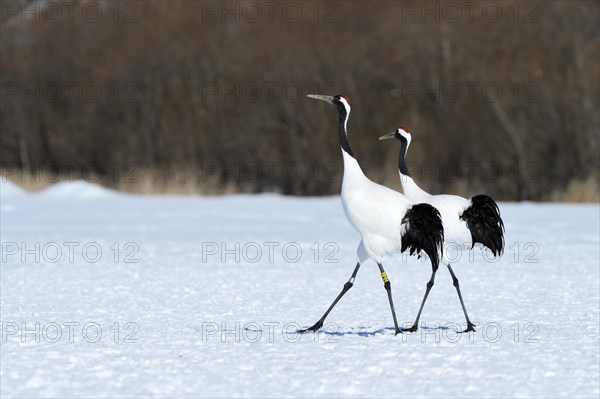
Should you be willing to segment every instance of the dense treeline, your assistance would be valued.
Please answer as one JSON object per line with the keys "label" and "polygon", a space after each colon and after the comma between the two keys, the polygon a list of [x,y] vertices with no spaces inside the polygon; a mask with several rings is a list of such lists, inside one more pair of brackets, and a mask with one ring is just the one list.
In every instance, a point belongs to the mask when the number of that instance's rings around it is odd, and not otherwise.
{"label": "dense treeline", "polygon": [[0,156],[5,175],[19,176],[15,170],[24,170],[30,180],[32,169],[45,180],[74,177],[95,178],[106,185],[137,192],[197,192],[204,193],[276,191],[298,195],[320,195],[338,193],[342,174],[334,111],[305,97],[310,93],[348,93],[353,109],[349,126],[352,146],[367,174],[373,179],[398,188],[396,165],[398,143],[376,139],[400,125],[409,126],[414,140],[408,159],[417,179],[428,189],[466,194],[485,192],[504,200],[598,199],[599,153],[600,2],[592,1],[502,2],[452,2],[353,2],[226,2],[224,1],[79,2],[75,6],[60,2],[2,2]]}

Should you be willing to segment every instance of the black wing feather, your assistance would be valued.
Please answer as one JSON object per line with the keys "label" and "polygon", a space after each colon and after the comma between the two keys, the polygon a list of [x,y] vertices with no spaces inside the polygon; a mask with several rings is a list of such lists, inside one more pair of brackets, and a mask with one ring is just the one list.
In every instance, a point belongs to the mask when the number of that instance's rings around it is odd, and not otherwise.
{"label": "black wing feather", "polygon": [[407,211],[402,221],[402,224],[408,223],[408,227],[401,239],[401,251],[410,250],[410,255],[423,251],[427,254],[431,261],[433,269],[437,270],[441,256],[444,238],[444,233],[442,219],[437,209],[429,204],[421,203],[413,206]]}
{"label": "black wing feather", "polygon": [[491,250],[494,256],[502,254],[504,249],[504,224],[501,218],[499,209],[495,201],[490,197],[486,195],[477,195],[471,199],[471,206],[464,211],[460,218],[466,222],[467,226],[471,233],[473,247],[476,243],[480,243]]}

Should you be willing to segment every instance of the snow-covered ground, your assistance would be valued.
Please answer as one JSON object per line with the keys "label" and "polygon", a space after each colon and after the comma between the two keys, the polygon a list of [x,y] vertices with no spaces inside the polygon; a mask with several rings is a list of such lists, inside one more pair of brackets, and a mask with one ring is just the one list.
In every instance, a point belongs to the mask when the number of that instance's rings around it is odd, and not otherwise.
{"label": "snow-covered ground", "polygon": [[[1,313],[2,331],[0,380],[2,397],[190,397],[360,396],[381,397],[598,397],[600,393],[599,298],[600,218],[598,205],[501,203],[507,242],[505,256],[494,263],[478,249],[471,258],[465,253],[455,266],[472,320],[477,324],[477,333],[457,335],[454,331],[464,326],[464,317],[447,269],[441,268],[421,320],[425,327],[414,334],[395,335],[386,295],[375,263],[364,264],[354,286],[329,317],[325,330],[317,334],[296,335],[296,328],[313,324],[336,296],[354,268],[358,236],[345,219],[338,198],[303,199],[269,195],[217,197],[134,197],[79,182],[58,184],[39,194],[26,194],[5,181],[1,185]],[[384,261],[390,279],[399,320],[409,325],[416,315],[431,269],[427,261],[398,257]]]}

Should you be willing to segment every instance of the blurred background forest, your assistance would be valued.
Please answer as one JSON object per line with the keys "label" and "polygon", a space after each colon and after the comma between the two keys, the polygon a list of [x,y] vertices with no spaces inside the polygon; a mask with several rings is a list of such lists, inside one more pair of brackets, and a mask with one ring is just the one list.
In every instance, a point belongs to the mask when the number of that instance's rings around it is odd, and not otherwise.
{"label": "blurred background forest", "polygon": [[482,192],[506,200],[598,201],[600,197],[600,1],[476,1],[472,2],[330,1],[99,1],[2,1],[1,60],[0,158],[3,176],[33,190],[59,180],[82,178],[127,192],[205,194],[276,192],[292,195],[329,195],[339,193],[342,173],[335,112],[324,104],[306,98],[306,94],[348,94],[352,107],[349,128],[351,145],[368,177],[400,190],[396,166],[399,142],[376,140],[400,125],[409,126],[414,139],[408,159],[414,176],[427,190],[467,195]]}

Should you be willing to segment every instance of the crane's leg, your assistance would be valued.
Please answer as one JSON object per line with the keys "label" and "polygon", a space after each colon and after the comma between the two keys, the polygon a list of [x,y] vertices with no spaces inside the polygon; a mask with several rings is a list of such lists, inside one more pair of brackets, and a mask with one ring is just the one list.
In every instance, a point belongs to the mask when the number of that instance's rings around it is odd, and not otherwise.
{"label": "crane's leg", "polygon": [[310,331],[316,331],[322,328],[323,324],[325,320],[328,315],[339,301],[344,295],[352,286],[361,264],[358,262],[353,272],[351,277],[348,282],[346,282],[341,292],[340,293],[325,313],[314,325],[306,329],[299,330],[298,333],[304,333]]}
{"label": "crane's leg", "polygon": [[467,323],[467,329],[461,332],[463,332],[463,333],[475,331],[474,325],[470,320],[467,313],[461,293],[458,279],[454,273],[449,263],[448,262],[447,266],[453,280],[453,284],[456,289],[459,298]]}
{"label": "crane's leg", "polygon": [[430,279],[427,284],[426,287],[426,291],[425,293],[419,310],[415,321],[412,327],[408,328],[404,328],[400,330],[402,331],[411,332],[416,332],[418,328],[418,326],[419,320],[427,298],[430,292],[430,291],[434,284],[435,276],[438,267],[434,267]]}
{"label": "crane's leg", "polygon": [[393,318],[395,329],[395,333],[396,335],[403,332],[399,329],[396,315],[391,292],[391,284],[385,271],[383,268],[382,264],[378,263],[378,266],[380,270],[382,279],[384,283],[384,286],[387,292],[388,297]]}

